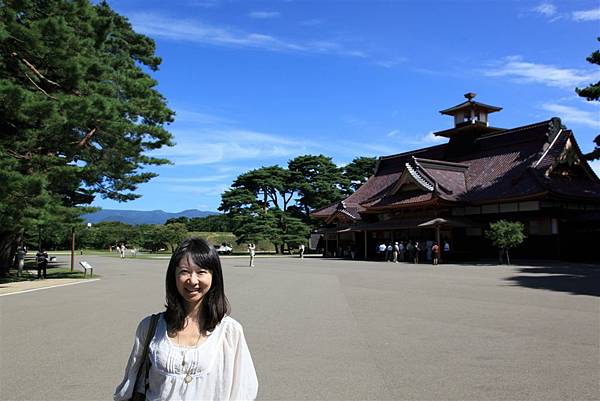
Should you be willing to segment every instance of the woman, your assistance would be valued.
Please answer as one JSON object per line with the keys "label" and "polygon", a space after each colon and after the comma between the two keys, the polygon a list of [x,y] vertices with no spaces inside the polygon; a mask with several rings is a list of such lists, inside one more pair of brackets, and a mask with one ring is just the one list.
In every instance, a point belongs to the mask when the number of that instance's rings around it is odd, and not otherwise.
{"label": "woman", "polygon": [[[257,378],[241,325],[227,314],[230,308],[224,292],[223,276],[218,252],[204,240],[193,237],[182,242],[172,256],[166,274],[166,309],[158,319],[154,335],[149,345],[148,355],[150,366],[145,394],[147,400],[252,400],[256,398],[258,386]],[[134,392],[145,393],[144,373],[140,375],[140,379],[135,385],[137,375],[143,360],[142,354],[151,319],[149,315],[138,324],[133,349],[129,359],[123,381],[115,390],[114,401],[130,400]]]}

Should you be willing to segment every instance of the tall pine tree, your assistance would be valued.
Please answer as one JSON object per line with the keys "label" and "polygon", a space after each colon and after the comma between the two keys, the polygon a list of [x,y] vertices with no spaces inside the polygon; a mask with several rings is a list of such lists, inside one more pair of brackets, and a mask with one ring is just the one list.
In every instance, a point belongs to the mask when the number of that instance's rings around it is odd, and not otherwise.
{"label": "tall pine tree", "polygon": [[73,222],[78,214],[77,205],[90,204],[96,195],[119,201],[126,201],[139,197],[134,192],[138,185],[152,179],[156,174],[142,171],[144,165],[165,164],[167,160],[150,157],[145,151],[171,144],[171,136],[163,126],[173,120],[173,112],[167,108],[165,99],[155,88],[157,84],[147,72],[157,70],[161,60],[155,54],[155,43],[150,39],[134,32],[128,21],[116,13],[104,2],[94,5],[87,0],[2,0],[0,14],[0,274],[6,274],[16,247],[25,229],[32,229],[57,222]]}

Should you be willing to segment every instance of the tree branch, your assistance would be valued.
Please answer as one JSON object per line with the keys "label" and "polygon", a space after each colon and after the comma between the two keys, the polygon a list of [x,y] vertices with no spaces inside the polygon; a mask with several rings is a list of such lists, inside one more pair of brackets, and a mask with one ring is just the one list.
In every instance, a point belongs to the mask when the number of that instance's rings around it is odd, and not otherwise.
{"label": "tree branch", "polygon": [[43,89],[35,83],[27,73],[25,73],[25,75],[34,86],[44,94],[48,97],[54,100],[58,100],[58,99],[50,95]]}
{"label": "tree branch", "polygon": [[80,149],[84,147],[88,144],[92,137],[97,131],[97,126],[90,131],[90,132],[86,134],[84,138],[83,138],[78,142],[72,142],[77,144],[75,148]]}
{"label": "tree branch", "polygon": [[[36,69],[29,61],[22,57],[20,59],[23,63],[27,65],[27,67],[31,70],[39,77],[43,79],[49,83],[54,85],[58,87],[60,87],[61,86],[57,83],[47,78]],[[12,56],[17,58],[18,54],[14,52],[13,51]]]}

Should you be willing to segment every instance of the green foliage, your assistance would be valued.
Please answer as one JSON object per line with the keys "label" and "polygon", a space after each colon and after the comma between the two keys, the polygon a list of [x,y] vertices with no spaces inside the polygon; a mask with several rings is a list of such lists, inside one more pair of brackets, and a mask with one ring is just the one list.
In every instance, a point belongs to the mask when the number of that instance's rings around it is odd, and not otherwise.
{"label": "green foliage", "polygon": [[351,163],[343,167],[342,178],[342,189],[345,195],[349,195],[356,191],[360,186],[366,182],[371,175],[373,175],[377,159],[373,157],[358,157],[353,159]]}
{"label": "green foliage", "polygon": [[323,155],[306,155],[296,157],[288,162],[288,170],[291,172],[295,188],[298,195],[297,203],[304,211],[307,217],[311,211],[339,201],[344,197],[340,188],[342,180],[340,169],[334,164],[331,158]]}
{"label": "green foliage", "polygon": [[[576,91],[579,96],[584,97],[589,101],[600,101],[600,80],[582,89],[576,87]],[[595,160],[600,159],[600,134],[594,139],[595,145],[595,149],[591,152],[585,155],[586,160]],[[595,50],[590,56],[585,59],[592,64],[600,65],[600,50]],[[600,36],[596,39],[600,42]]]}
{"label": "green foliage", "polygon": [[492,241],[493,244],[501,250],[505,251],[508,263],[510,263],[510,259],[508,257],[508,250],[521,244],[525,240],[524,229],[524,225],[520,222],[511,222],[504,220],[500,220],[494,223],[490,223],[490,229],[485,231],[485,236]]}
{"label": "green foliage", "polygon": [[233,226],[231,220],[228,215],[222,214],[216,215],[210,215],[205,217],[197,218],[191,218],[186,225],[189,231],[217,232],[229,232],[233,230]]}
{"label": "green foliage", "polygon": [[24,229],[37,232],[37,226],[73,223],[79,211],[73,206],[91,203],[95,195],[125,202],[138,197],[134,192],[138,185],[151,179],[156,174],[141,171],[142,166],[165,164],[166,160],[148,156],[145,151],[172,144],[170,134],[162,127],[173,120],[173,112],[166,107],[165,100],[155,88],[157,84],[145,71],[156,71],[161,61],[154,54],[155,46],[152,40],[133,31],[128,21],[116,13],[104,2],[95,5],[86,0],[74,1],[63,0],[29,1],[4,0],[0,9],[0,272],[9,264],[11,252]]}

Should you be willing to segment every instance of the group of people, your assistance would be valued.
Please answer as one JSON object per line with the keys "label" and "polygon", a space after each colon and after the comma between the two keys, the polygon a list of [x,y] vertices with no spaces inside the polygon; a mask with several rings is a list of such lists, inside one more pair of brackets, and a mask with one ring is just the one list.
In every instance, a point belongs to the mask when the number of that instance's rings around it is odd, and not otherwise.
{"label": "group of people", "polygon": [[450,253],[450,245],[448,241],[444,241],[442,245],[432,241],[428,241],[424,243],[408,240],[410,241],[398,241],[385,243],[383,242],[376,246],[376,251],[379,255],[379,258],[384,261],[396,263],[401,262],[411,262],[416,264],[420,261],[426,260],[434,265],[438,264],[441,258],[443,251],[445,260]]}
{"label": "group of people", "polygon": [[[119,254],[120,258],[124,259],[128,250],[128,249],[124,243],[120,243],[122,244],[117,244],[114,246],[114,250]],[[132,257],[136,257],[137,253],[137,249],[135,247],[129,250],[129,253],[130,251]],[[112,252],[113,249],[112,245],[109,245],[109,252]]]}
{"label": "group of people", "polygon": [[[36,254],[37,276],[38,279],[43,279],[47,278],[47,268],[49,260],[49,256],[43,248],[40,248]],[[17,267],[17,276],[20,277],[22,273],[25,263],[25,257],[27,253],[27,246],[19,246],[16,253]]]}

